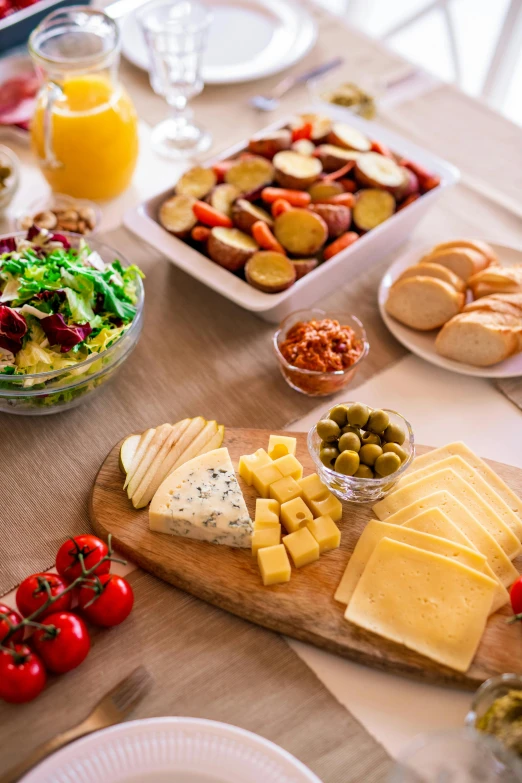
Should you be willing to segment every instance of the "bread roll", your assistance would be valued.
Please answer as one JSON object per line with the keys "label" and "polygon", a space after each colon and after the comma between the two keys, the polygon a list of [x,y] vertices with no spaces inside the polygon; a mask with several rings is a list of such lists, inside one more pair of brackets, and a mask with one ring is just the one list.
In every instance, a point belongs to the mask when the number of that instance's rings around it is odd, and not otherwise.
{"label": "bread roll", "polygon": [[471,276],[468,282],[475,299],[493,294],[508,293],[522,293],[522,265],[508,267],[491,267]]}
{"label": "bread roll", "polygon": [[437,263],[449,269],[467,283],[470,277],[486,268],[489,264],[487,258],[481,253],[475,250],[467,248],[448,248],[430,252],[421,258],[420,263]]}
{"label": "bread roll", "polygon": [[437,352],[441,355],[452,360],[480,367],[488,367],[504,360],[520,350],[520,343],[516,332],[508,326],[495,325],[480,318],[480,313],[463,313],[451,319],[441,330],[436,338],[435,345]]}
{"label": "bread roll", "polygon": [[449,269],[439,264],[427,262],[423,262],[410,267],[403,271],[401,275],[396,280],[400,280],[420,275],[440,279],[454,287],[458,291],[465,291],[465,285],[463,280],[456,275]]}
{"label": "bread roll", "polygon": [[507,301],[490,296],[480,298],[465,305],[463,312],[484,311],[490,311],[498,313],[504,313],[522,319],[522,304],[518,306]]}
{"label": "bread roll", "polygon": [[399,280],[391,287],[385,309],[392,316],[405,325],[417,330],[428,331],[440,327],[461,310],[465,300],[464,294],[455,290],[453,286],[441,280],[432,277],[416,276]]}
{"label": "bread roll", "polygon": [[487,262],[486,266],[500,263],[499,262],[498,256],[491,246],[484,242],[479,240],[473,240],[459,239],[440,243],[433,248],[431,252],[443,251],[448,249],[461,248],[466,248],[471,249],[480,253],[486,258]]}

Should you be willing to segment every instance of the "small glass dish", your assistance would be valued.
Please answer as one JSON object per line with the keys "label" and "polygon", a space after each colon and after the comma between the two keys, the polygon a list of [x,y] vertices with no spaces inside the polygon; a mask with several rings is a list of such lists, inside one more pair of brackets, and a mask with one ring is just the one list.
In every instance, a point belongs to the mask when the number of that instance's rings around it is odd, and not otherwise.
{"label": "small glass dish", "polygon": [[481,720],[492,705],[494,701],[506,695],[513,690],[522,691],[522,675],[514,673],[506,673],[486,680],[475,693],[470,709],[465,718],[465,725],[479,730],[477,724]]}
{"label": "small glass dish", "polygon": [[371,120],[375,118],[377,101],[384,91],[384,86],[382,80],[366,75],[358,74],[352,78],[344,77],[335,71],[325,76],[310,80],[306,85],[312,102],[322,104],[325,111],[327,111],[327,106],[339,106],[365,118]]}
{"label": "small glass dish", "polygon": [[[415,455],[414,435],[411,425],[401,414],[389,409],[382,409],[389,415],[390,423],[398,425],[407,434],[402,446],[408,453],[408,457],[394,474],[381,478],[362,478],[344,475],[326,467],[319,458],[319,449],[322,441],[316,430],[316,424],[311,428],[308,434],[307,444],[317,472],[321,479],[334,494],[342,500],[355,503],[373,503],[386,496],[404,473],[409,467]],[[347,406],[353,405],[353,401],[337,403]],[[329,411],[326,411],[320,418],[328,418]]]}
{"label": "small glass dish", "polygon": [[7,146],[0,144],[0,166],[9,168],[11,172],[5,181],[4,187],[0,188],[0,214],[4,212],[13,199],[18,188],[20,175],[20,163],[18,158],[14,152]]}
{"label": "small glass dish", "polygon": [[40,197],[32,202],[17,215],[15,223],[16,230],[23,231],[27,230],[32,224],[32,219],[37,215],[44,212],[57,210],[62,211],[72,210],[75,211],[84,209],[92,210],[94,217],[94,228],[81,232],[75,232],[70,228],[62,228],[59,224],[51,229],[61,233],[69,231],[73,233],[78,233],[83,236],[89,236],[99,231],[102,217],[102,213],[100,207],[95,203],[86,199],[75,198],[65,194],[55,193],[48,193],[46,196]]}
{"label": "small glass dish", "polygon": [[[318,397],[330,396],[340,391],[348,385],[355,375],[369,351],[369,345],[364,327],[360,320],[354,315],[343,313],[328,313],[320,309],[311,309],[296,311],[283,320],[273,337],[273,345],[283,377],[291,388],[307,396]],[[289,364],[280,351],[280,346],[284,341],[288,332],[292,326],[301,321],[319,320],[326,318],[330,318],[339,322],[340,326],[349,326],[353,331],[357,339],[362,344],[362,352],[354,364],[344,370],[325,372],[302,369]]]}

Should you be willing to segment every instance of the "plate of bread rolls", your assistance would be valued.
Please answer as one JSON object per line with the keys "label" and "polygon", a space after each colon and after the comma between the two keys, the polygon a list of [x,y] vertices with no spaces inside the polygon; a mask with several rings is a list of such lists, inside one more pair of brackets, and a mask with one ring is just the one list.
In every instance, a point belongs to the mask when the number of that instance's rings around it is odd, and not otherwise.
{"label": "plate of bread rolls", "polygon": [[383,277],[379,290],[379,306],[382,318],[393,335],[408,349],[431,363],[459,373],[481,377],[502,378],[522,376],[522,249],[471,239],[456,239],[442,242],[424,251],[412,250],[397,259]]}

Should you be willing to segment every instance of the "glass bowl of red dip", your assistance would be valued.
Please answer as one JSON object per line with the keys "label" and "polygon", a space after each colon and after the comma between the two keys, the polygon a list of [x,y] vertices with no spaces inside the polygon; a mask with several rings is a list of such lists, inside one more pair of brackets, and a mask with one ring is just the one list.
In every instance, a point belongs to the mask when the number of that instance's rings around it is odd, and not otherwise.
{"label": "glass bowl of red dip", "polygon": [[309,396],[320,397],[333,395],[347,386],[352,380],[369,350],[369,345],[363,324],[356,316],[345,313],[328,313],[316,308],[293,312],[280,325],[273,338],[273,344],[282,375],[290,387],[299,392]]}

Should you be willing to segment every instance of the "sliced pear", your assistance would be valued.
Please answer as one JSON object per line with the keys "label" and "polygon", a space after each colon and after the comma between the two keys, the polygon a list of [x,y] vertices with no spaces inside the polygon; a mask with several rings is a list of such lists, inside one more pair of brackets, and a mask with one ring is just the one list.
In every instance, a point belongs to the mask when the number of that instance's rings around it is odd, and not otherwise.
{"label": "sliced pear", "polygon": [[119,465],[122,472],[127,473],[129,470],[140,442],[141,436],[140,434],[136,434],[127,437],[123,442],[120,449],[119,460]]}
{"label": "sliced pear", "polygon": [[189,460],[198,455],[207,442],[217,433],[218,429],[217,421],[207,421],[202,429],[194,439],[180,455],[177,461],[173,467],[173,471]]}
{"label": "sliced pear", "polygon": [[[149,496],[149,487],[159,471],[163,476],[163,465],[167,456],[177,441],[187,428],[191,420],[185,419],[173,425],[170,433],[157,453],[138,486],[131,499],[133,504],[136,508],[144,507],[150,500],[145,499]],[[144,502],[141,502],[143,498]]]}
{"label": "sliced pear", "polygon": [[220,448],[223,442],[224,438],[225,429],[224,425],[218,425],[218,430],[204,446],[200,450],[196,456],[198,456],[208,452],[212,450]]}
{"label": "sliced pear", "polygon": [[125,489],[128,485],[139,465],[144,454],[156,432],[155,428],[151,428],[142,433],[138,447],[127,474],[123,488]]}
{"label": "sliced pear", "polygon": [[132,477],[127,487],[127,492],[129,499],[133,496],[149,467],[151,465],[157,454],[170,434],[173,428],[171,424],[163,424],[156,428],[153,438],[151,439],[138,467]]}

